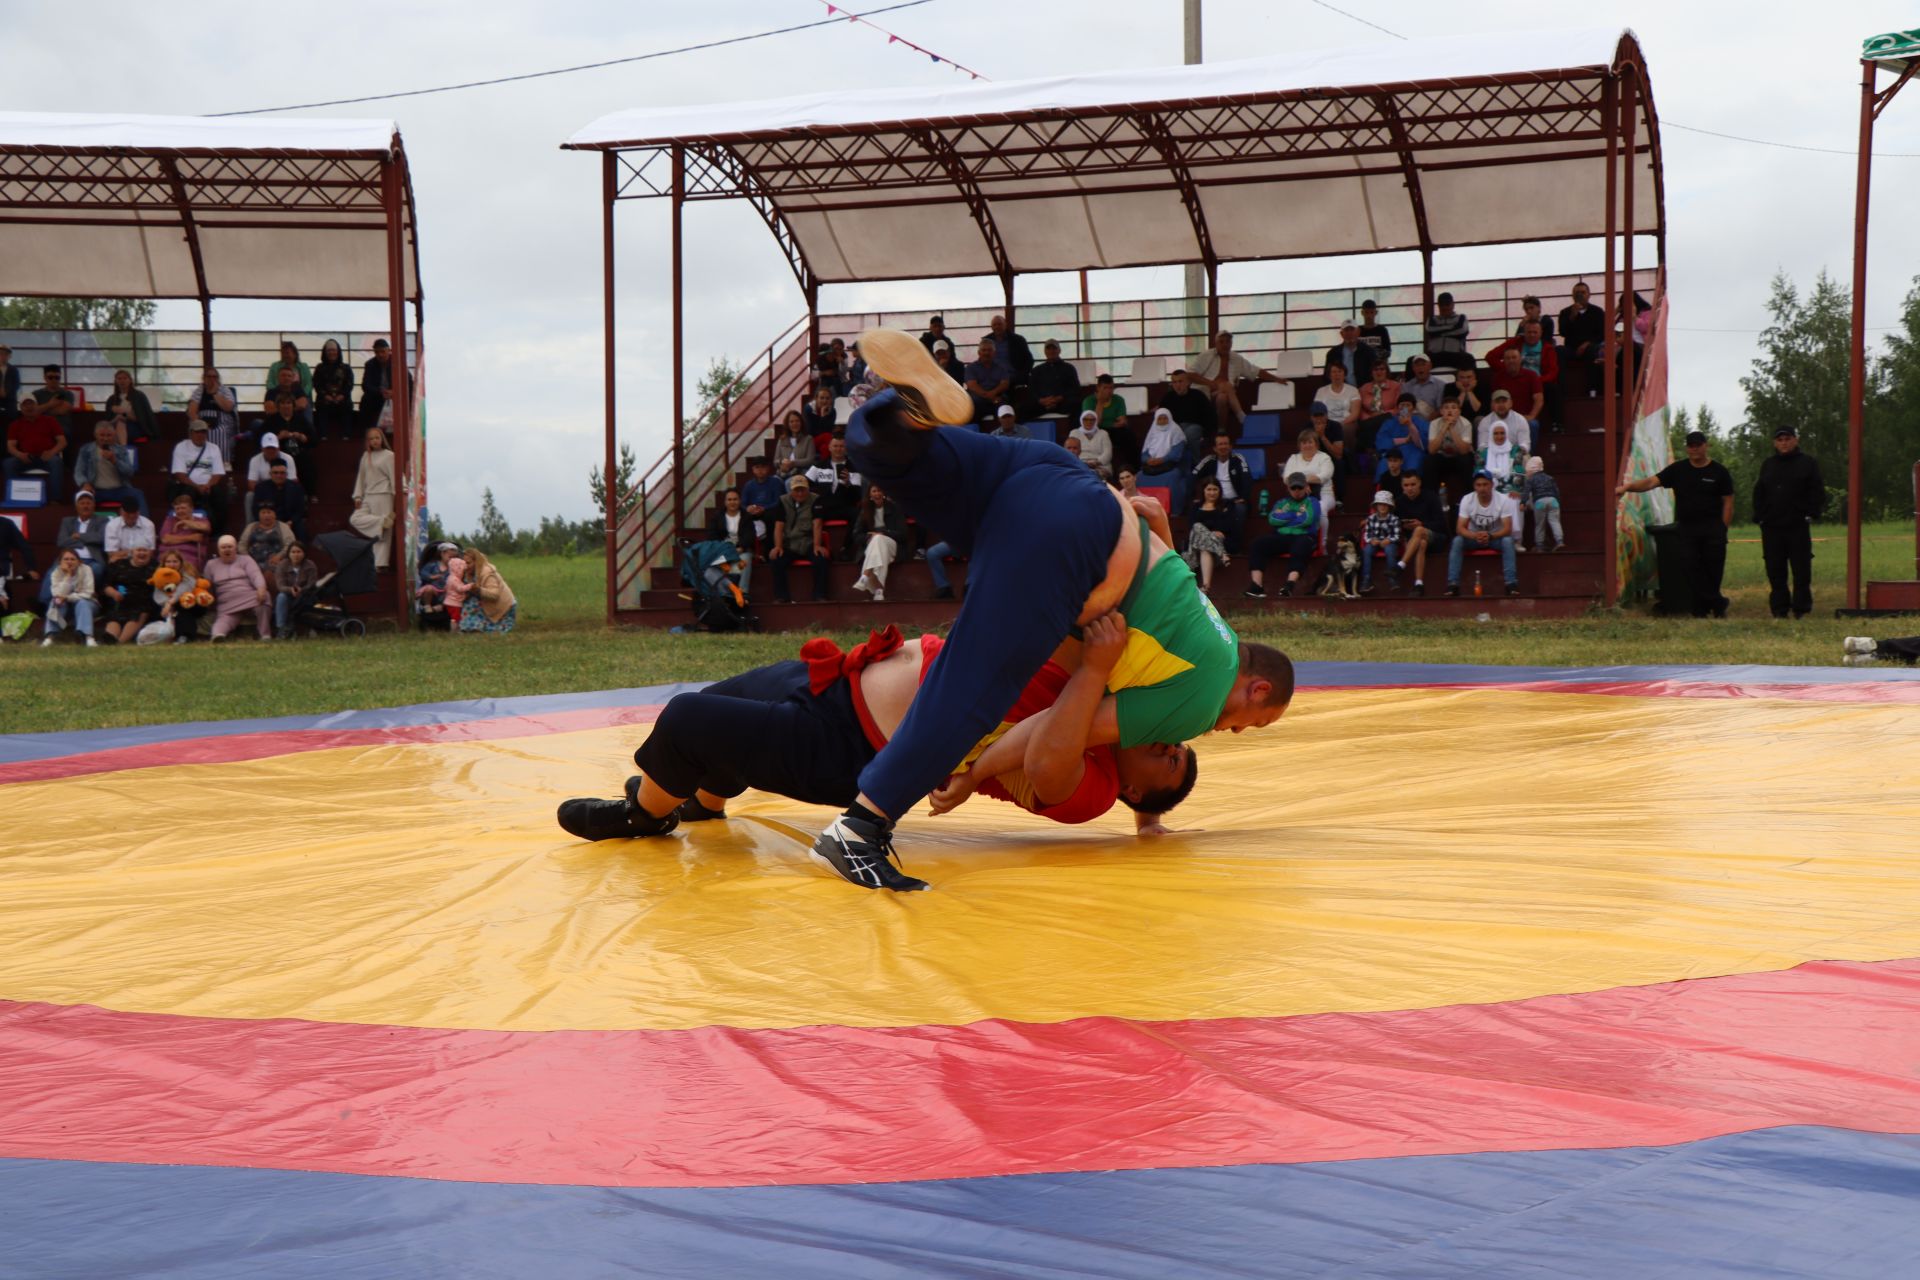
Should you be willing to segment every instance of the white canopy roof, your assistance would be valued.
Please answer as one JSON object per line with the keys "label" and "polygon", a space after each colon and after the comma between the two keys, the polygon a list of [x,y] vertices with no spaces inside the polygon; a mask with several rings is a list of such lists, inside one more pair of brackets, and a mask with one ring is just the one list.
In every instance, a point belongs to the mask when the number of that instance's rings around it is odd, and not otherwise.
{"label": "white canopy roof", "polygon": [[[622,194],[671,194],[656,158],[678,145],[687,155],[686,199],[752,197],[792,248],[797,270],[826,282],[1296,257],[1594,236],[1605,233],[1605,89],[1624,72],[1645,86],[1644,66],[1633,35],[1615,30],[1390,43],[1211,64],[924,89],[856,90],[761,102],[634,110],[606,116],[574,134],[568,148],[655,153],[630,157]],[[1642,90],[1634,225],[1647,234],[1660,229],[1658,135],[1649,92]]]}
{"label": "white canopy roof", "polygon": [[378,120],[270,120],[0,112],[0,294],[147,298],[210,297],[381,299],[388,297],[386,213],[382,189],[384,164],[399,165],[406,295],[419,294],[412,203],[400,138],[394,122]]}

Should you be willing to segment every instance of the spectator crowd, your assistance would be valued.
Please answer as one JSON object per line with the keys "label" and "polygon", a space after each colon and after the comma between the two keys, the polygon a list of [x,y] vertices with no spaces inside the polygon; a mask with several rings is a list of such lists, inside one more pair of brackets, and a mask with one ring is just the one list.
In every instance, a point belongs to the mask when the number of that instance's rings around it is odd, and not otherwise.
{"label": "spectator crowd", "polygon": [[[0,427],[4,427],[6,500],[0,503],[0,615],[12,615],[0,634],[21,639],[39,613],[44,647],[68,635],[85,645],[224,640],[245,625],[261,640],[292,639],[317,603],[321,572],[311,553],[317,544],[340,566],[366,553],[377,570],[390,562],[397,490],[389,439],[396,379],[389,342],[380,338],[357,373],[331,338],[310,367],[293,342],[285,342],[255,393],[229,384],[210,366],[184,401],[184,438],[167,448],[153,398],[122,368],[104,405],[92,410],[56,364],[44,366],[37,387],[25,394],[9,348],[0,343]],[[510,630],[516,612],[511,593],[484,555],[435,547],[424,558],[419,589],[423,616],[458,630]],[[322,449],[357,449],[349,515],[317,528],[312,506]],[[22,530],[26,520],[52,519],[68,503],[72,513],[59,518],[51,564],[42,567]]]}
{"label": "spectator crowd", "polygon": [[[1248,463],[1246,387],[1289,380],[1247,358],[1226,331],[1166,374],[1166,388],[1153,405],[1132,405],[1108,372],[1086,380],[1051,337],[1035,345],[997,313],[978,337],[956,336],[935,314],[919,340],[972,401],[973,429],[1020,438],[1045,433],[1124,491],[1158,493],[1181,525],[1179,550],[1209,592],[1217,569],[1244,553],[1251,573],[1250,598],[1266,596],[1268,565],[1285,560],[1277,594],[1294,594],[1312,558],[1327,551],[1329,521],[1350,478],[1372,495],[1357,535],[1363,592],[1374,592],[1376,561],[1388,590],[1424,596],[1430,559],[1448,595],[1460,594],[1467,554],[1497,556],[1506,592],[1519,593],[1517,555],[1530,549],[1547,553],[1566,547],[1559,488],[1544,458],[1551,435],[1563,429],[1567,399],[1599,394],[1607,319],[1581,281],[1556,316],[1530,295],[1511,331],[1482,336],[1448,291],[1439,293],[1419,332],[1400,344],[1370,298],[1325,352],[1289,456],[1266,486],[1265,455]],[[871,391],[857,345],[835,340],[817,347],[809,398],[775,426],[771,454],[751,459],[748,481],[719,494],[709,538],[735,544],[745,587],[758,561],[769,564],[775,600],[791,602],[792,568],[809,565],[814,599],[828,599],[831,561],[860,561],[856,591],[884,600],[888,569],[899,559],[925,559],[939,599],[954,597],[946,545],[914,546],[915,530],[846,462],[844,415]],[[1647,302],[1635,296],[1620,348],[1623,377],[1636,368],[1651,316]]]}

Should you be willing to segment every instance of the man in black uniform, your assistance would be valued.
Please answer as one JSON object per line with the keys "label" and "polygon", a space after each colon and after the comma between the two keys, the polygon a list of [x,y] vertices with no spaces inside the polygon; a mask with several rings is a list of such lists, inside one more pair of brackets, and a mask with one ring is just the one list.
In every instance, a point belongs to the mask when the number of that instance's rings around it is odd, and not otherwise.
{"label": "man in black uniform", "polygon": [[[1774,432],[1776,455],[1763,461],[1754,490],[1754,516],[1761,529],[1763,555],[1770,586],[1770,608],[1774,618],[1803,617],[1812,610],[1811,573],[1812,550],[1810,524],[1824,512],[1826,493],[1818,463],[1799,449],[1796,429],[1785,425]],[[1792,592],[1789,596],[1789,570],[1792,577]]]}
{"label": "man in black uniform", "polygon": [[1690,607],[1693,617],[1725,617],[1729,601],[1721,592],[1734,499],[1732,474],[1723,465],[1708,458],[1708,437],[1701,431],[1691,431],[1685,438],[1686,460],[1674,462],[1655,475],[1619,485],[1616,496],[1664,487],[1675,491],[1676,524],[1693,571],[1694,596]]}

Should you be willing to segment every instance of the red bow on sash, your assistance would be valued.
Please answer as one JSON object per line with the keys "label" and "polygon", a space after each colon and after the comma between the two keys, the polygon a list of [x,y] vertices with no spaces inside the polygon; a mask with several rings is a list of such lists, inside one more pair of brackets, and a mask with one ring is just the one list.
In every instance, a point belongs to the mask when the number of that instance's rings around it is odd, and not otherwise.
{"label": "red bow on sash", "polygon": [[875,662],[891,657],[903,647],[904,639],[897,625],[890,624],[882,630],[870,632],[869,640],[843,653],[831,639],[819,637],[807,641],[800,650],[800,658],[808,664],[810,692],[817,697],[842,676],[858,672]]}

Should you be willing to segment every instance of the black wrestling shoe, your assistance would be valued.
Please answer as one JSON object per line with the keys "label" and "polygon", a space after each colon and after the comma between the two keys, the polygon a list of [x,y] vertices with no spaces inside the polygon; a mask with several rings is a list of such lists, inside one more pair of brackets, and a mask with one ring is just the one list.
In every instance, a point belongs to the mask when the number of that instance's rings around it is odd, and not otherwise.
{"label": "black wrestling shoe", "polygon": [[914,426],[922,428],[966,424],[973,415],[973,400],[966,390],[935,362],[929,350],[914,336],[892,329],[874,328],[861,333],[858,347],[870,370],[897,392],[902,410]]}
{"label": "black wrestling shoe", "polygon": [[680,818],[677,812],[655,819],[639,806],[635,797],[641,780],[638,776],[628,779],[625,799],[605,800],[586,798],[569,799],[560,805],[556,817],[562,829],[580,839],[591,841],[650,837],[668,834],[678,825]]}
{"label": "black wrestling shoe", "polygon": [[896,869],[897,858],[891,845],[891,832],[866,821],[841,815],[814,842],[809,856],[852,884],[869,889],[883,888],[898,892],[926,890],[930,887],[927,882],[905,875]]}
{"label": "black wrestling shoe", "polygon": [[689,797],[676,809],[674,814],[680,822],[690,823],[714,820],[723,820],[728,816],[723,809],[716,810],[707,808],[696,797]]}

